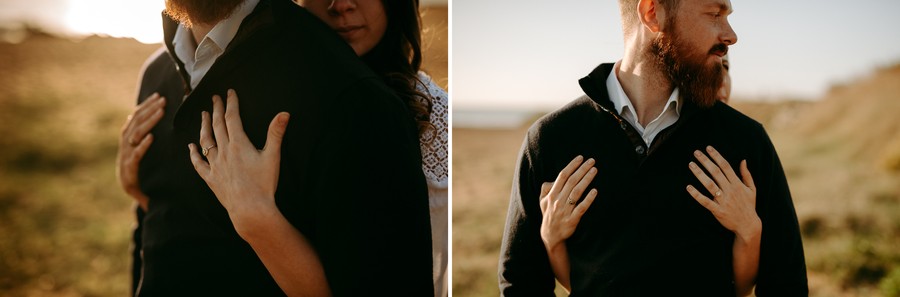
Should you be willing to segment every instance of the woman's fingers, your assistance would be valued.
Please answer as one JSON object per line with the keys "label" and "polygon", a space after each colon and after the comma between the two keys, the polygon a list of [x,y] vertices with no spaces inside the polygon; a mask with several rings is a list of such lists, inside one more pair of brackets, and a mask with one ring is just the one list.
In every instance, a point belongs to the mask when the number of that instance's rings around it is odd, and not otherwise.
{"label": "woman's fingers", "polygon": [[597,169],[593,167],[590,167],[587,172],[580,180],[575,186],[569,194],[567,199],[567,203],[574,206],[578,201],[584,192],[593,180],[597,173]]}
{"label": "woman's fingers", "polygon": [[711,146],[707,146],[706,149],[707,152],[712,159],[718,166],[724,174],[728,181],[732,183],[738,183],[739,179],[730,164],[720,153]]}
{"label": "woman's fingers", "polygon": [[[565,182],[564,186],[559,194],[560,198],[564,197],[567,199],[578,199],[581,193],[578,193],[578,195],[573,195],[576,187],[581,181],[591,170],[595,162],[593,158],[591,158],[584,162]],[[571,205],[572,205],[577,201],[567,200],[566,202]],[[576,198],[570,198],[574,196]]]}
{"label": "woman's fingers", "polygon": [[207,176],[209,175],[210,169],[209,164],[203,160],[195,145],[192,143],[188,145],[190,153],[190,158],[194,168],[204,181],[207,181]]}
{"label": "woman's fingers", "polygon": [[[122,131],[122,135],[129,144],[133,146],[139,143],[145,134],[161,119],[162,115],[156,113],[162,113],[166,102],[164,97],[161,97],[155,93],[146,100],[140,104],[128,118]],[[152,121],[148,128],[141,129],[142,127],[147,126],[146,123]],[[152,119],[155,117],[159,119]]]}
{"label": "woman's fingers", "polygon": [[573,214],[577,216],[577,217],[580,222],[580,219],[591,205],[595,199],[598,193],[596,189],[592,189],[587,195],[584,200],[577,205],[573,211]]}
{"label": "woman's fingers", "polygon": [[554,199],[558,199],[560,195],[558,195],[563,189],[564,185],[567,181],[572,173],[576,171],[582,163],[584,157],[580,155],[574,158],[558,175],[557,179],[553,184],[550,195],[557,198]]}
{"label": "woman's fingers", "polygon": [[214,95],[212,99],[213,103],[212,124],[212,130],[216,145],[224,147],[228,145],[228,141],[229,137],[224,117],[224,104],[220,96]]}
{"label": "woman's fingers", "polygon": [[553,183],[548,182],[544,182],[541,186],[541,192],[540,197],[544,197],[548,195],[552,189]]}
{"label": "woman's fingers", "polygon": [[746,160],[742,160],[740,167],[743,183],[755,193],[756,191],[755,185],[753,179],[747,166],[747,162]]}
{"label": "woman's fingers", "polygon": [[201,126],[199,144],[201,147],[201,154],[209,160],[214,160],[215,152],[219,151],[215,147],[217,143],[213,137],[210,116],[208,112],[204,111],[201,114]]}
{"label": "woman's fingers", "polygon": [[[149,133],[144,136],[144,137],[132,151],[133,157],[135,160],[135,165],[140,162],[143,157],[152,143],[153,139],[153,135]],[[135,171],[138,169],[134,167]]]}
{"label": "woman's fingers", "polygon": [[281,112],[274,117],[269,126],[267,136],[266,143],[263,149],[264,153],[268,154],[271,156],[281,156],[281,145],[286,129],[290,116],[287,112]]}
{"label": "woman's fingers", "polygon": [[161,120],[164,114],[163,108],[159,108],[149,116],[146,120],[133,122],[133,129],[130,136],[133,140],[129,143],[137,143]]}
{"label": "woman's fingers", "polygon": [[226,104],[224,117],[228,136],[231,141],[240,140],[240,141],[247,140],[247,137],[243,129],[242,122],[239,110],[238,97],[236,93],[233,89],[228,89],[227,92],[227,104]]}
{"label": "woman's fingers", "polygon": [[698,150],[693,153],[697,159],[711,176],[716,184],[720,186],[718,188],[726,187],[724,186],[730,183],[718,166],[711,161],[707,156]]}
{"label": "woman's fingers", "polygon": [[690,195],[699,203],[705,208],[710,211],[714,213],[717,211],[718,204],[701,193],[694,187],[692,185],[688,185],[686,188]]}
{"label": "woman's fingers", "polygon": [[714,196],[718,196],[721,195],[721,190],[712,179],[711,180],[701,168],[694,162],[689,162],[689,168],[695,176],[707,190],[711,194]]}
{"label": "woman's fingers", "polygon": [[157,93],[153,93],[145,100],[136,106],[133,113],[133,119],[141,119],[146,116],[150,113],[156,108],[163,106],[165,103],[164,97],[162,97]]}
{"label": "woman's fingers", "polygon": [[553,183],[548,182],[544,182],[541,186],[541,193],[539,197],[540,202],[540,206],[542,214],[545,214],[549,205],[549,201],[550,199],[548,196],[553,185]]}

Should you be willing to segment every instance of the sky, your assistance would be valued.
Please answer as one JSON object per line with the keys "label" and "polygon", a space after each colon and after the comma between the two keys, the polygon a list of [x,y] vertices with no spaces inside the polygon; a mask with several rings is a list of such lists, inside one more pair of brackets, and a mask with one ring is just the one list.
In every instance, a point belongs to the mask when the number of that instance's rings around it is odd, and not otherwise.
{"label": "sky", "polygon": [[[616,0],[569,0],[547,1],[521,0],[453,0],[452,5],[452,26],[451,91],[454,109],[550,109],[560,107],[583,93],[576,82],[600,63],[618,61],[624,52],[618,5]],[[732,0],[735,12],[728,18],[738,36],[738,42],[729,51],[734,98],[774,99],[788,97],[811,99],[820,98],[832,84],[848,82],[870,73],[876,68],[900,62],[900,19],[895,15],[900,9],[900,1],[894,0],[755,0],[751,1]]]}
{"label": "sky", "polygon": [[[130,37],[144,43],[160,43],[162,39],[161,17],[160,13],[164,7],[164,0],[0,0],[0,27],[11,27],[21,23],[29,23],[53,33],[69,35],[75,37],[96,34],[115,37]],[[420,6],[437,5],[446,5],[447,0],[420,0]],[[0,36],[0,41],[11,38]]]}

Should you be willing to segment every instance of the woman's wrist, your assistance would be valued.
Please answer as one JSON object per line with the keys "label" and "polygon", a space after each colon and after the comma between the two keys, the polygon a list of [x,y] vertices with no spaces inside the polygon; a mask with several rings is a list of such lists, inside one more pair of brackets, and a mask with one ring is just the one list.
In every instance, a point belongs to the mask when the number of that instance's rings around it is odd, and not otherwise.
{"label": "woman's wrist", "polygon": [[735,234],[736,236],[735,240],[739,240],[740,244],[747,244],[758,243],[761,238],[762,227],[761,220],[756,216],[754,216],[752,221],[747,224],[743,224],[740,229],[736,230]]}
{"label": "woman's wrist", "polygon": [[563,251],[565,248],[565,241],[560,239],[549,239],[551,240],[546,240],[544,241],[544,245],[548,253],[552,254],[562,249]]}
{"label": "woman's wrist", "polygon": [[[256,203],[252,204],[244,204],[228,209],[228,212],[236,231],[241,237],[249,242],[253,238],[270,230],[273,225],[281,223],[286,220],[278,209],[274,203]],[[274,201],[271,196],[264,198],[248,198],[253,200],[258,199],[265,201]]]}

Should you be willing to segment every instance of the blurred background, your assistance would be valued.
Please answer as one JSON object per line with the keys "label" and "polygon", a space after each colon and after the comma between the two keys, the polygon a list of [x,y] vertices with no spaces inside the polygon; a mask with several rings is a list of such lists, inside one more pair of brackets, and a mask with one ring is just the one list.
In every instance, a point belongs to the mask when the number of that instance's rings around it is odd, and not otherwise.
{"label": "blurred background", "polygon": [[[0,148],[0,296],[130,296],[130,264],[129,247],[134,218],[132,201],[121,189],[115,176],[115,163],[119,131],[134,104],[139,71],[145,59],[162,45],[161,13],[164,0],[2,0],[0,4]],[[445,89],[448,84],[448,9],[446,0],[429,1],[422,0],[424,68]]]}
{"label": "blurred background", "polygon": [[[740,41],[730,49],[733,106],[762,123],[769,132],[784,165],[802,230],[811,296],[900,296],[900,116],[900,39],[898,35],[900,2],[889,0],[831,1],[745,1],[731,0],[735,11],[729,19]],[[504,0],[486,1],[458,0],[453,2],[453,205],[453,293],[459,296],[498,296],[497,264],[516,159],[528,126],[540,116],[562,106],[582,94],[577,82],[598,64],[619,60],[624,52],[617,1],[522,1]]]}

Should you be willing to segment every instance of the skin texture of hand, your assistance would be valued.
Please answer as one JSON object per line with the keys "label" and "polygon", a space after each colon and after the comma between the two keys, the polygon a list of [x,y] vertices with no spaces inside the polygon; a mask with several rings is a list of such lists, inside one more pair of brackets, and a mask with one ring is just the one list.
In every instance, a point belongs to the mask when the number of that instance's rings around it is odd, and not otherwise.
{"label": "skin texture of hand", "polygon": [[540,205],[543,216],[541,227],[541,236],[548,253],[552,268],[558,280],[566,290],[570,290],[569,270],[570,264],[565,244],[565,240],[572,236],[581,218],[597,196],[597,190],[593,188],[579,204],[578,201],[597,173],[597,169],[593,167],[595,162],[592,158],[584,162],[582,156],[576,156],[559,174],[554,183],[543,183],[541,192]]}
{"label": "skin texture of hand", "polygon": [[138,183],[138,170],[140,162],[153,141],[153,135],[149,132],[163,117],[166,100],[156,92],[136,107],[133,113],[129,115],[122,128],[119,143],[119,148],[117,156],[117,176],[120,184],[126,193],[137,201],[142,209],[147,210],[148,198],[141,190]]}
{"label": "skin texture of hand", "polygon": [[762,228],[762,224],[756,212],[756,188],[747,166],[746,160],[742,161],[740,168],[742,179],[738,177],[728,162],[713,147],[709,146],[705,149],[710,157],[697,150],[693,154],[711,176],[711,178],[694,162],[689,162],[689,168],[705,188],[715,199],[710,199],[691,185],[687,185],[687,190],[693,198],[705,208],[711,212],[722,226],[735,233],[735,240],[733,246],[733,260],[735,283],[738,296],[746,296],[752,291],[758,269],[760,243]]}
{"label": "skin texture of hand", "polygon": [[228,89],[227,109],[219,96],[213,96],[213,115],[203,112],[200,135],[200,145],[206,152],[207,162],[193,143],[189,145],[191,160],[195,169],[207,184],[227,211],[238,234],[249,243],[281,289],[289,296],[329,296],[330,292],[322,265],[315,251],[303,235],[287,221],[277,207],[274,198],[279,176],[281,149],[281,142],[287,127],[289,115],[283,112],[276,115],[269,126],[265,147],[261,150],[257,150],[244,132],[240,117],[237,93]]}

